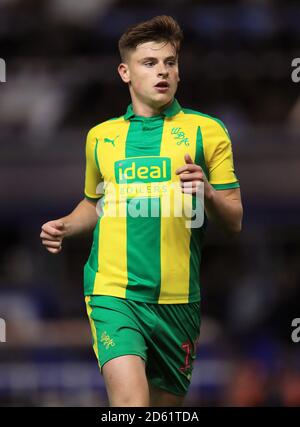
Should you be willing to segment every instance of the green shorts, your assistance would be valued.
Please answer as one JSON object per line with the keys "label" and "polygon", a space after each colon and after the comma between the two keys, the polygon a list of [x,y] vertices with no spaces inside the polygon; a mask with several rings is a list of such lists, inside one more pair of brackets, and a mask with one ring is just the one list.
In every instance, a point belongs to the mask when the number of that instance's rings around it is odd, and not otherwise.
{"label": "green shorts", "polygon": [[128,355],[137,355],[144,359],[146,366],[146,374],[149,382],[155,386],[177,395],[186,395],[190,383],[193,365],[196,355],[196,348],[200,333],[200,302],[184,304],[153,304],[134,301],[116,297],[95,295],[86,297],[87,310],[92,331],[94,351],[97,357],[100,370],[106,362],[119,356]]}

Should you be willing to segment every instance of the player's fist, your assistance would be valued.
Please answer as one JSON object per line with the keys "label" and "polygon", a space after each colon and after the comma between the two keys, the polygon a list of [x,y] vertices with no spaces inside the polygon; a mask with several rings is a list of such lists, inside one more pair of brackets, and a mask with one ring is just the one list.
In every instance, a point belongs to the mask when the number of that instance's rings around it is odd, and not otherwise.
{"label": "player's fist", "polygon": [[62,241],[65,236],[66,232],[66,226],[62,220],[54,220],[46,223],[42,226],[42,230],[40,234],[41,239],[43,244],[50,253],[56,254],[60,252],[62,248]]}
{"label": "player's fist", "polygon": [[199,190],[199,185],[207,180],[206,179],[205,174],[200,166],[194,163],[190,155],[186,152],[184,159],[185,164],[181,167],[176,170],[176,174],[179,175],[181,187],[182,187],[182,192],[188,194],[196,194]]}

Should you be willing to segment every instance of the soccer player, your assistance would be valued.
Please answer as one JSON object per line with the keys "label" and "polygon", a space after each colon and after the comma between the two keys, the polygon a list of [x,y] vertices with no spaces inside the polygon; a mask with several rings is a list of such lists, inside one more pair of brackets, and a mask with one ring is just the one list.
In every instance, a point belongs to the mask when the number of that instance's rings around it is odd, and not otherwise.
{"label": "soccer player", "polygon": [[[92,128],[87,135],[85,197],[70,214],[62,218],[48,222],[42,226],[41,237],[43,245],[53,254],[61,252],[63,239],[95,230],[90,256],[84,268],[84,292],[93,340],[93,346],[104,381],[110,406],[181,406],[189,387],[200,329],[200,286],[199,281],[201,250],[206,219],[212,220],[228,232],[237,233],[241,231],[242,211],[239,183],[234,170],[231,144],[229,135],[222,121],[196,111],[181,107],[175,96],[179,80],[178,58],[183,31],[171,16],[157,16],[150,20],[128,28],[119,41],[121,61],[118,71],[121,78],[128,86],[132,102],[123,116],[105,121]],[[176,209],[181,202],[173,203],[178,195],[178,188],[185,205],[192,211],[203,193],[205,219],[201,226],[192,226],[193,214],[178,215]]]}

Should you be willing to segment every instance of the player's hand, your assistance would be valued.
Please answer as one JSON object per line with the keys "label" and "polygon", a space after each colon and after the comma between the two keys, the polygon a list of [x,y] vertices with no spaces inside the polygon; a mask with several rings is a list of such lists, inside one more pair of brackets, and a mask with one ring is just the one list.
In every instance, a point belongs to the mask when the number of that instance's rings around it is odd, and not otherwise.
{"label": "player's hand", "polygon": [[40,234],[41,240],[42,238],[42,243],[50,253],[57,254],[62,250],[62,241],[65,236],[66,232],[66,226],[62,220],[54,220],[46,223],[42,226],[42,230]]}
{"label": "player's hand", "polygon": [[184,157],[185,165],[176,170],[176,174],[180,176],[180,183],[182,188],[182,192],[188,194],[196,194],[199,190],[200,183],[207,183],[207,179],[202,169],[199,165],[195,164],[192,159],[187,152]]}

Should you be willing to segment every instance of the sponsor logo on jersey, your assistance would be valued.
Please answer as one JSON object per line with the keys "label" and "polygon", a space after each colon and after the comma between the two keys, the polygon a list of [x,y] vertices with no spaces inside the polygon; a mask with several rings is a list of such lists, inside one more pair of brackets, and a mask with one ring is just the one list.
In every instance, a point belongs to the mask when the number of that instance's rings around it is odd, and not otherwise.
{"label": "sponsor logo on jersey", "polygon": [[116,182],[120,184],[128,184],[136,182],[142,182],[144,183],[170,181],[171,177],[171,159],[167,157],[143,157],[139,158],[131,158],[115,161],[115,174]]}

